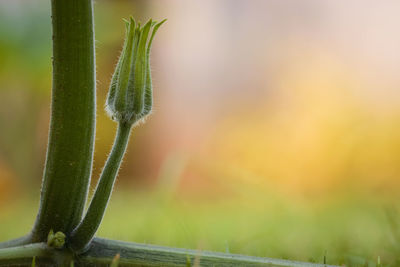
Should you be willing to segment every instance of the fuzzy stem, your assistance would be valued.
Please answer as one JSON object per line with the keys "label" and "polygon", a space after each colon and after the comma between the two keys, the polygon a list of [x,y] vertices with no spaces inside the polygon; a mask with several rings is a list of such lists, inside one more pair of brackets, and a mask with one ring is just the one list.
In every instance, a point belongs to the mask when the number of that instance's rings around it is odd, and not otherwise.
{"label": "fuzzy stem", "polygon": [[34,227],[32,231],[32,242],[45,241],[50,230],[61,231],[68,235],[81,220],[87,196],[91,173],[95,130],[95,65],[94,44],[93,9],[91,0],[52,0],[53,54],[53,77],[52,100],[50,128],[46,164],[43,177],[40,206]]}
{"label": "fuzzy stem", "polygon": [[85,249],[92,239],[96,232],[102,220],[108,202],[110,198],[116,177],[129,140],[131,124],[119,123],[117,132],[112,150],[105,165],[96,188],[95,193],[84,218],[75,230],[71,234],[69,246],[75,251],[81,251]]}

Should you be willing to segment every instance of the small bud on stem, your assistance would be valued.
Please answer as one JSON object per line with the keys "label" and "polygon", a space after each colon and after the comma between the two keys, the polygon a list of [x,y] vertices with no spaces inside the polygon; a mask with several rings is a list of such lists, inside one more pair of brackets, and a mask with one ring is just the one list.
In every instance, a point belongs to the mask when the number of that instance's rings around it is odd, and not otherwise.
{"label": "small bud on stem", "polygon": [[129,137],[132,126],[143,120],[152,111],[152,87],[149,58],[151,45],[155,34],[160,26],[166,21],[164,20],[159,23],[154,22],[150,20],[142,27],[131,18],[126,23],[126,37],[123,49],[114,73],[111,82],[106,105],[106,110],[113,120],[118,121],[118,129],[112,150],[107,160],[96,188],[95,193],[84,218],[78,226],[73,231],[70,238],[70,248],[77,252],[81,252],[87,249],[101,222],[107,205],[110,198],[113,186],[124,154],[129,140]]}
{"label": "small bud on stem", "polygon": [[47,240],[47,246],[55,248],[60,249],[64,246],[65,242],[66,235],[63,233],[59,231],[60,232],[53,233],[55,232],[51,229],[48,235]]}

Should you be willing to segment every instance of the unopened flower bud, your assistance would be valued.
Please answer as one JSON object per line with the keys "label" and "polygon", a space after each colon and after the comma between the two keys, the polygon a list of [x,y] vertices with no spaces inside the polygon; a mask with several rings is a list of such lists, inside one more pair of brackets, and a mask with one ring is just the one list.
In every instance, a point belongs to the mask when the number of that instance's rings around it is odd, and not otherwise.
{"label": "unopened flower bud", "polygon": [[57,248],[59,249],[63,247],[65,243],[65,241],[66,235],[63,233],[59,231],[55,233],[53,233],[55,232],[51,229],[48,235],[47,241],[47,245],[50,247]]}
{"label": "unopened flower bud", "polygon": [[157,23],[150,20],[143,26],[136,23],[132,17],[126,23],[126,36],[123,49],[112,78],[106,104],[106,110],[113,120],[121,123],[134,124],[142,120],[151,112],[152,108],[153,97],[150,64],[150,50],[154,36],[158,29],[166,20]]}

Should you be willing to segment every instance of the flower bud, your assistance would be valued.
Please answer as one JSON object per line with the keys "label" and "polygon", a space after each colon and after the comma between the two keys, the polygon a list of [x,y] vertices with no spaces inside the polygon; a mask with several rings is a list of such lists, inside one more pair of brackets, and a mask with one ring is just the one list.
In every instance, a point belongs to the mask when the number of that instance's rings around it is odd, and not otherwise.
{"label": "flower bud", "polygon": [[66,235],[63,233],[59,231],[55,233],[53,233],[55,232],[51,229],[48,235],[47,241],[47,245],[50,247],[57,248],[59,249],[63,247],[65,243],[65,241]]}
{"label": "flower bud", "polygon": [[123,49],[112,78],[106,104],[106,110],[113,120],[121,123],[134,124],[144,119],[152,111],[153,98],[150,64],[150,50],[154,36],[158,29],[166,20],[157,23],[150,20],[143,26],[135,22],[132,17],[126,23],[126,35]]}

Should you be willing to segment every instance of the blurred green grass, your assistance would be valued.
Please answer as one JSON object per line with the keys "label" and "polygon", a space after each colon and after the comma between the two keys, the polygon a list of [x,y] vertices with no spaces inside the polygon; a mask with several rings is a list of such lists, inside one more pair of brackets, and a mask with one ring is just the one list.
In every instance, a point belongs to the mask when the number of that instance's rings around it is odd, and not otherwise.
{"label": "blurred green grass", "polygon": [[[128,241],[169,246],[261,256],[322,263],[325,255],[328,264],[346,264],[346,266],[374,266],[379,255],[384,266],[399,266],[399,240],[395,238],[396,226],[392,227],[388,220],[383,203],[368,197],[345,195],[321,202],[297,199],[292,201],[273,192],[242,187],[234,198],[220,198],[207,201],[188,196],[159,191],[147,191],[117,190],[113,197],[99,232],[99,236]],[[0,241],[13,238],[29,231],[36,213],[37,199],[21,198],[17,202],[11,203],[2,209],[0,220]],[[394,223],[398,222],[398,216],[393,212]]]}
{"label": "blurred green grass", "polygon": [[[327,123],[325,135],[329,142],[319,144],[311,134],[310,145],[302,139],[297,143],[288,142],[289,133],[303,129],[304,123],[299,120],[299,126],[292,126],[293,120],[287,120],[292,128],[285,129],[281,124],[270,124],[276,131],[265,131],[264,121],[244,127],[250,116],[246,116],[238,124],[238,117],[234,116],[233,124],[239,128],[226,127],[220,131],[220,157],[209,161],[218,162],[224,170],[228,164],[220,159],[226,159],[233,166],[238,166],[247,160],[250,169],[265,171],[266,166],[272,166],[282,174],[286,174],[290,165],[293,173],[301,174],[308,179],[312,170],[321,170],[322,175],[315,175],[315,181],[301,183],[303,189],[319,183],[331,187],[325,178],[331,174],[335,178],[340,178],[340,193],[331,192],[321,197],[301,197],[278,191],[271,183],[262,188],[232,180],[237,175],[222,175],[218,190],[206,183],[205,188],[196,188],[205,178],[201,170],[191,168],[182,192],[168,191],[169,181],[155,190],[132,191],[122,182],[116,189],[99,232],[100,236],[128,241],[189,248],[316,262],[322,263],[325,255],[329,264],[345,264],[349,266],[374,266],[379,255],[384,265],[400,267],[400,221],[399,210],[393,209],[388,213],[388,207],[400,204],[396,197],[397,191],[399,137],[397,112],[387,119],[377,116],[375,124],[363,124],[349,135],[349,129],[361,124],[358,116],[354,122],[346,110],[340,112],[327,106],[327,111],[333,111],[334,116],[321,119],[323,127],[326,122],[336,122],[336,114],[345,114],[343,128],[336,128]],[[0,9],[0,55],[2,62],[0,66],[0,97],[3,104],[0,108],[0,123],[2,127],[0,133],[2,164],[12,170],[12,174],[0,194],[0,241],[17,237],[29,231],[36,215],[38,204],[40,178],[47,137],[51,74],[51,43],[49,5],[32,2],[28,8],[17,10],[16,14]],[[96,6],[96,18],[98,46],[99,107],[102,104],[121,39],[121,18],[129,16],[133,12],[146,18],[144,10],[132,7],[137,4],[125,1],[100,1]],[[113,124],[99,111],[100,128],[96,145],[97,161],[99,170],[109,149],[107,141],[113,134]],[[344,153],[348,147],[338,145],[335,138],[337,133],[345,133],[343,137],[353,137],[358,154]],[[299,151],[305,151],[313,146],[317,152],[308,154],[312,160],[309,166],[299,159]],[[322,108],[315,109],[312,96],[307,106],[319,116]],[[144,143],[136,138],[132,145],[151,146],[155,139]],[[268,184],[273,177],[267,168],[265,175],[260,175]],[[358,188],[368,183],[375,185],[365,188],[376,191],[360,192]],[[314,88],[318,104],[320,88],[328,87],[324,83]],[[365,120],[369,123],[376,112],[373,108]],[[304,114],[303,118],[310,118],[313,112]],[[286,181],[285,186],[300,187]],[[232,153],[223,152],[232,145]],[[276,175],[282,184],[284,175]],[[390,200],[384,192],[393,192]],[[305,99],[309,99],[307,82]],[[134,177],[128,172],[125,178]],[[265,158],[272,162],[266,165]],[[158,165],[153,162],[150,169]],[[279,137],[274,140],[274,132]],[[25,196],[19,190],[27,192]],[[336,87],[332,92],[338,92]],[[318,191],[318,185],[313,190]]]}

